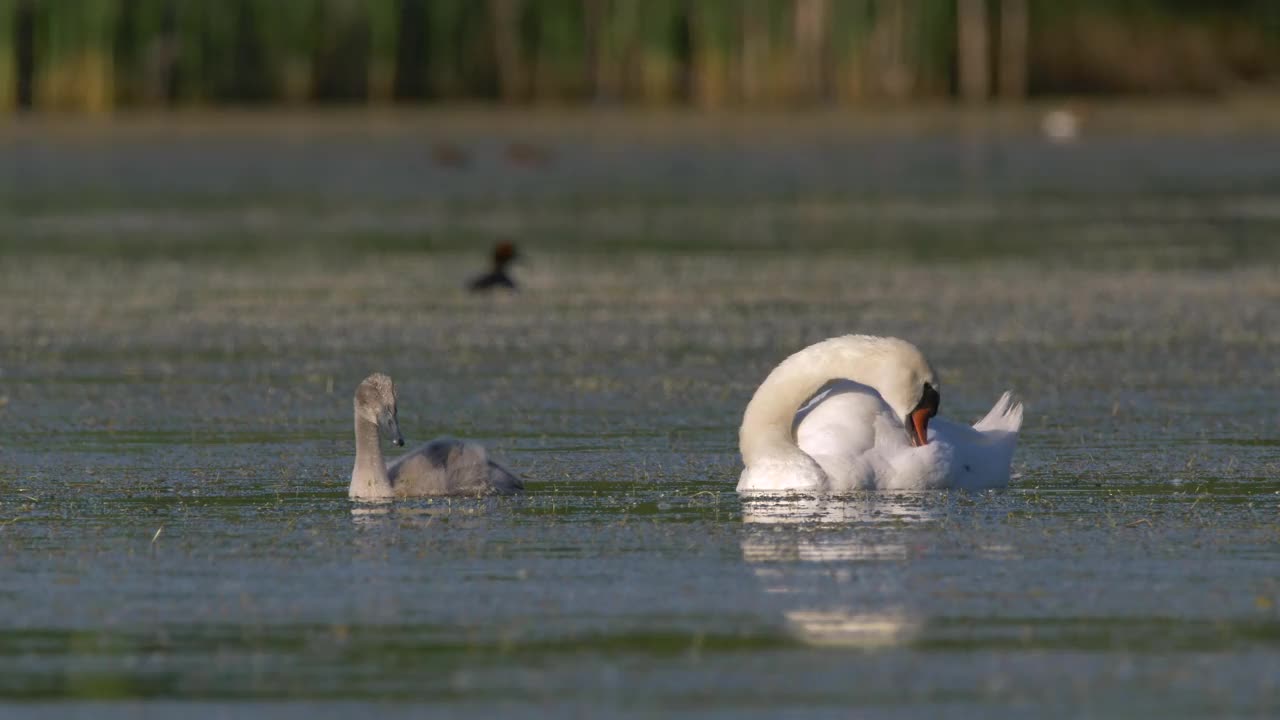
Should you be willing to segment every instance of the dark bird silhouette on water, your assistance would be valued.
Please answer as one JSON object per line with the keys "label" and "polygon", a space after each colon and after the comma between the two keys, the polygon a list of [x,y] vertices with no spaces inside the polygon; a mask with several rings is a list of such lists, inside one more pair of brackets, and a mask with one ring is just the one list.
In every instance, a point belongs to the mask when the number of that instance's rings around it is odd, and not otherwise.
{"label": "dark bird silhouette on water", "polygon": [[483,292],[496,288],[517,289],[516,284],[507,273],[507,266],[519,256],[512,242],[502,242],[495,246],[493,253],[493,267],[491,271],[475,278],[469,284],[470,291]]}

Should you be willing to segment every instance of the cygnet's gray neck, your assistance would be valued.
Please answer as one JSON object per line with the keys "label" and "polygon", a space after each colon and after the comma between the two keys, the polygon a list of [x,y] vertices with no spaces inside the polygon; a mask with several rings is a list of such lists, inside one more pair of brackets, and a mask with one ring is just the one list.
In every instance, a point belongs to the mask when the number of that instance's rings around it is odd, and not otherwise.
{"label": "cygnet's gray neck", "polygon": [[379,434],[377,425],[363,417],[356,410],[354,419],[356,455],[349,496],[360,498],[388,498],[394,495],[393,489],[389,480],[380,444]]}

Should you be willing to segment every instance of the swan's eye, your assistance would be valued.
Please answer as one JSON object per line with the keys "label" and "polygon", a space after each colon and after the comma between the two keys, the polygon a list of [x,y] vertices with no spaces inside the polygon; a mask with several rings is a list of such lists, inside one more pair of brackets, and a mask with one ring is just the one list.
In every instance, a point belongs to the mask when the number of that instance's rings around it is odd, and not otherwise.
{"label": "swan's eye", "polygon": [[922,395],[920,403],[918,407],[929,409],[928,417],[932,418],[937,414],[940,403],[940,394],[930,383],[926,382],[923,385]]}

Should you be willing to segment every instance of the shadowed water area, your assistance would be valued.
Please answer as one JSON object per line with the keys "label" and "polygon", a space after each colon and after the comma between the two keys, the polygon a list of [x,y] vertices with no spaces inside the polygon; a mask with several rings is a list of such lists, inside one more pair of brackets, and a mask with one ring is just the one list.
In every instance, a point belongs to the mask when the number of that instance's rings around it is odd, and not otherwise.
{"label": "shadowed water area", "polygon": [[[1280,252],[1280,139],[1266,133],[1107,132],[1061,147],[1032,134],[929,125],[907,132],[824,123],[710,128],[703,124],[472,123],[429,117],[390,122],[147,124],[78,128],[19,125],[0,132],[0,715],[229,717],[252,711],[307,718],[382,715],[625,715],[879,717],[1272,716],[1280,711]],[[847,331],[897,335],[918,343],[942,376],[942,415],[973,421],[1010,388],[1028,407],[1010,489],[991,493],[864,494],[841,498],[738,498],[737,424],[754,388],[777,361],[808,343]],[[444,433],[478,440],[528,481],[525,498],[354,504],[346,496],[353,455],[351,393],[375,369],[397,379],[401,428],[410,447]],[[461,289],[500,239],[520,244],[519,293],[476,296]]]}

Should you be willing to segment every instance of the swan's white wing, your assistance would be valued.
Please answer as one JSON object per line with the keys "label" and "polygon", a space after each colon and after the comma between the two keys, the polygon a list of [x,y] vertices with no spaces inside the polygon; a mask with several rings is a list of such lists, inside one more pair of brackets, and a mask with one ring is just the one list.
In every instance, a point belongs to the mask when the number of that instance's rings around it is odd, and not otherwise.
{"label": "swan's white wing", "polygon": [[831,383],[797,412],[796,439],[798,446],[821,466],[830,480],[829,490],[837,492],[881,487],[888,476],[893,473],[889,456],[910,448],[905,430],[885,401],[873,388],[846,380],[839,380]]}
{"label": "swan's white wing", "polygon": [[847,381],[837,381],[815,396],[797,415],[797,444],[821,466],[829,478],[829,490],[836,492],[859,489],[916,490],[938,488],[983,489],[1009,485],[1010,465],[1022,416],[1022,406],[1006,392],[982,421],[972,427],[937,417],[930,421],[928,445],[912,448],[900,421],[874,389]]}

